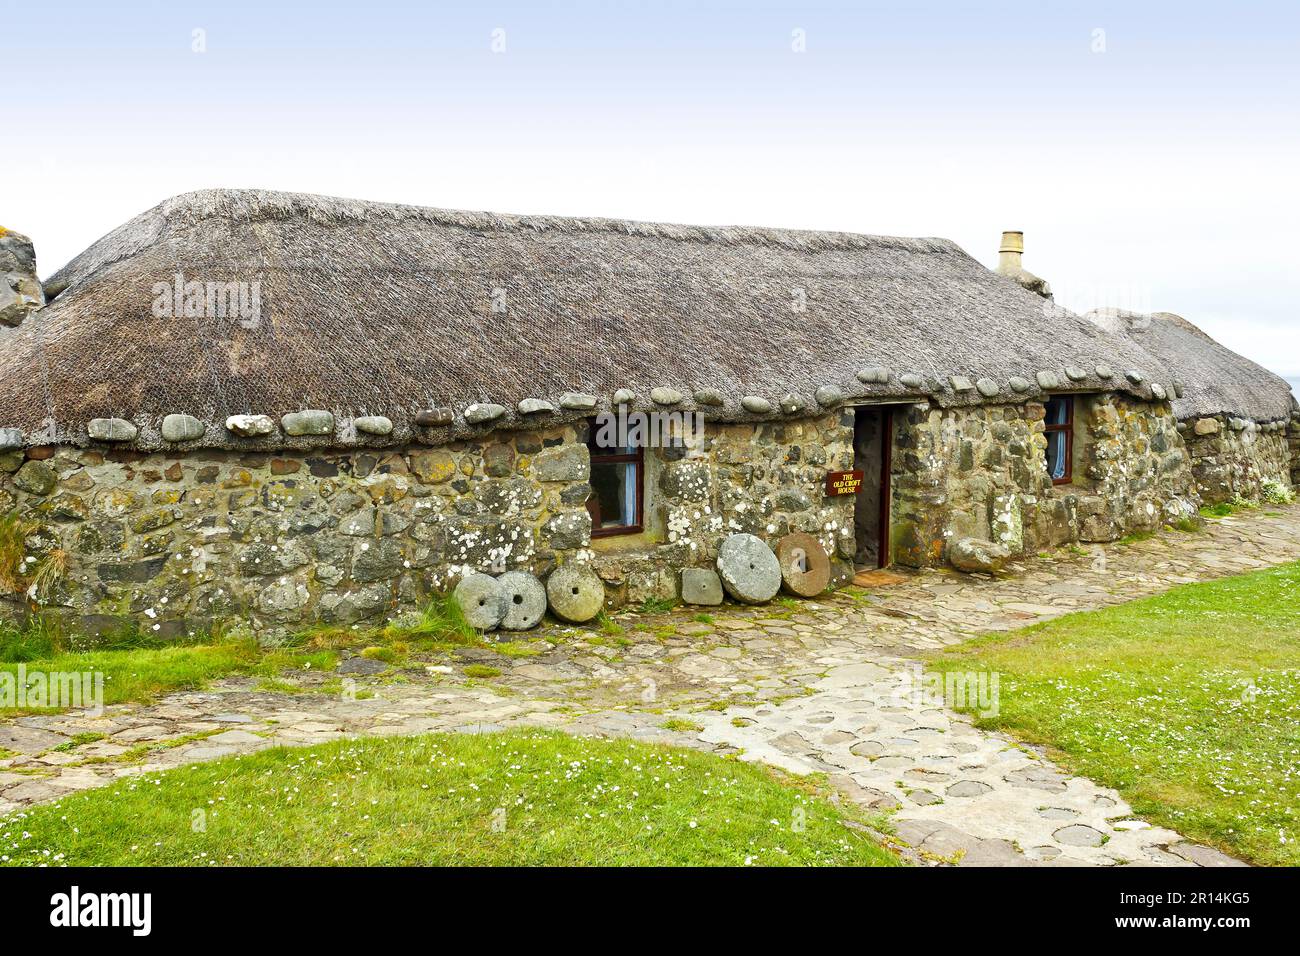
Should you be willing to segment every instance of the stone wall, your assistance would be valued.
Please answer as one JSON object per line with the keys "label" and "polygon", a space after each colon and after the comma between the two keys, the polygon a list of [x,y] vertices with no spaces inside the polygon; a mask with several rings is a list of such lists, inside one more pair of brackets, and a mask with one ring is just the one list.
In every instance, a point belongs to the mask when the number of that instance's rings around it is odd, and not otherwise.
{"label": "stone wall", "polygon": [[1293,410],[1291,417],[1287,424],[1284,432],[1287,441],[1289,462],[1289,476],[1293,487],[1300,486],[1300,410]]}
{"label": "stone wall", "polygon": [[914,404],[895,417],[894,492],[891,535],[894,560],[914,567],[943,563],[951,542],[965,537],[994,542],[1014,553],[1029,553],[1074,541],[1103,541],[1195,516],[1197,507],[1188,456],[1167,402],[1142,403],[1111,393],[1076,396],[1073,482],[1054,486],[1045,468],[1044,406],[1036,402],[949,409]]}
{"label": "stone wall", "polygon": [[1288,422],[1258,423],[1231,416],[1193,418],[1180,424],[1192,461],[1197,489],[1204,502],[1212,504],[1229,500],[1237,496],[1255,500],[1261,496],[1264,480],[1273,480],[1289,488],[1292,483],[1292,449],[1288,437]]}
{"label": "stone wall", "polygon": [[[23,571],[50,564],[65,570],[28,595],[6,595],[3,603],[11,614],[27,606],[56,612],[93,634],[135,622],[166,638],[201,632],[219,622],[244,621],[271,635],[311,622],[347,624],[422,605],[433,592],[448,590],[468,567],[495,573],[520,567],[542,577],[565,562],[592,562],[606,582],[610,603],[676,597],[681,567],[711,565],[723,538],[736,531],[753,532],[771,543],[792,529],[817,533],[831,554],[852,555],[852,498],[822,499],[825,470],[852,467],[851,416],[837,413],[808,421],[707,427],[702,449],[647,450],[647,532],[632,538],[593,539],[586,503],[590,465],[583,425],[491,435],[478,442],[380,452],[359,451],[281,456],[213,452],[178,455],[61,447],[0,453],[0,516],[14,513],[37,528],[27,537]],[[841,562],[838,581],[849,572]]]}
{"label": "stone wall", "polygon": [[854,547],[853,496],[824,497],[826,472],[853,468],[853,412],[848,410],[811,419],[755,425],[707,425],[701,457],[688,457],[682,449],[647,450],[647,482],[654,514],[645,536],[596,539],[593,561],[614,603],[677,597],[680,567],[714,565],[719,547],[728,535],[739,532],[755,534],[772,545],[783,535],[797,530],[816,535],[834,561],[833,586],[851,578]]}

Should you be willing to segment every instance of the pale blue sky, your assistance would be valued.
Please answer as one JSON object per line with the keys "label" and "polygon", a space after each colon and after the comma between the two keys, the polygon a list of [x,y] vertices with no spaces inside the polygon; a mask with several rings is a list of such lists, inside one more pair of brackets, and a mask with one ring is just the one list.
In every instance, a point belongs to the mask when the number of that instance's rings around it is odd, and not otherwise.
{"label": "pale blue sky", "polygon": [[[1026,231],[1026,266],[1051,281],[1068,307],[1108,304],[1180,312],[1233,347],[1285,374],[1300,376],[1296,169],[1300,169],[1300,5],[1292,3],[940,2],[369,3],[171,2],[4,2],[10,141],[1,155],[0,224],[31,234],[45,275],[111,228],[177,191],[214,186],[255,186],[460,208],[949,236],[991,266],[1002,228]],[[504,30],[505,52],[492,52],[493,30]],[[791,49],[795,30],[805,31],[806,52]],[[206,52],[193,52],[195,29],[204,31]]]}

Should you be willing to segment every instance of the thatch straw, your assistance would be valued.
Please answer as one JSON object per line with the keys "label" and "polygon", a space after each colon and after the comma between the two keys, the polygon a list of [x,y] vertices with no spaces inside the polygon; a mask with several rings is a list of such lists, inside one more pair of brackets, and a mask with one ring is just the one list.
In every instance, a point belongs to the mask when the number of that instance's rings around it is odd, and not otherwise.
{"label": "thatch straw", "polygon": [[1114,309],[1089,312],[1087,317],[1110,333],[1126,337],[1152,356],[1151,362],[1158,362],[1175,369],[1183,394],[1172,403],[1179,420],[1224,414],[1262,422],[1271,422],[1287,418],[1295,404],[1289,384],[1279,376],[1223,346],[1189,321],[1173,313],[1160,312],[1149,315]]}
{"label": "thatch straw", "polygon": [[[170,199],[102,238],[52,278],[68,288],[20,327],[0,334],[0,425],[23,428],[28,442],[84,443],[90,419],[123,417],[139,425],[139,447],[160,447],[160,421],[167,413],[190,413],[209,426],[197,445],[233,447],[316,446],[332,439],[236,438],[222,426],[227,416],[244,413],[279,415],[305,408],[331,410],[340,424],[333,441],[348,443],[347,420],[367,413],[393,419],[393,444],[417,436],[432,442],[474,432],[459,415],[472,402],[493,402],[510,410],[493,427],[557,419],[553,415],[524,419],[514,411],[524,397],[554,400],[565,391],[595,394],[605,409],[615,388],[631,388],[644,400],[654,386],[671,386],[688,396],[702,387],[721,391],[726,402],[705,412],[721,420],[749,419],[740,398],[756,394],[776,403],[789,392],[810,400],[818,386],[837,385],[847,398],[932,397],[944,406],[981,401],[979,393],[951,390],[950,377],[988,378],[1002,390],[992,401],[1025,400],[1007,387],[1012,376],[1033,381],[1040,370],[1084,369],[1087,378],[1068,382],[1076,390],[1124,389],[1149,397],[1149,384],[1178,377],[1123,337],[1114,337],[986,269],[950,241],[749,228],[710,228],[589,219],[501,216],[260,191],[194,192]],[[155,283],[170,283],[178,271],[194,282],[260,282],[261,324],[248,330],[233,319],[157,318],[151,313]],[[414,413],[436,406],[456,409],[455,425],[435,432],[415,429]],[[893,371],[887,384],[861,384],[854,374],[876,364]],[[924,376],[924,388],[910,391],[898,382],[904,372]],[[1140,387],[1124,381],[1131,367],[1146,375]],[[1098,365],[1115,369],[1113,380],[1096,376]]]}

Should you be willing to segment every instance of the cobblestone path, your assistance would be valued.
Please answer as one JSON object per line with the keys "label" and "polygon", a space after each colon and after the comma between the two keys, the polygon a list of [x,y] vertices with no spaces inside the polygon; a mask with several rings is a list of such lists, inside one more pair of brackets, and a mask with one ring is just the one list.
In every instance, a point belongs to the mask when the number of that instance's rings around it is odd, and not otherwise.
{"label": "cobblestone path", "polygon": [[[395,673],[365,673],[383,665],[359,657],[343,661],[339,669],[375,696],[356,699],[316,690],[335,674],[303,673],[298,694],[264,691],[248,678],[222,680],[205,691],[172,694],[154,704],[110,706],[104,713],[25,717],[0,721],[0,815],[124,777],[279,745],[305,745],[339,738],[537,726],[678,744],[766,762],[793,772],[827,772],[845,798],[894,813],[895,843],[916,863],[970,865],[1242,865],[1223,854],[1136,819],[1116,792],[1061,771],[1042,755],[999,734],[976,730],[968,718],[899,693],[919,654],[991,630],[1010,629],[1070,612],[1119,603],[1179,585],[1300,559],[1300,505],[1211,522],[1203,534],[1168,533],[1126,545],[1093,546],[1022,561],[1001,578],[937,571],[903,572],[893,584],[791,605],[717,609],[705,623],[688,610],[656,615],[619,614],[625,632],[618,640],[578,628],[549,627],[529,635],[535,656],[507,656],[487,648],[464,648],[443,661],[414,664]],[[487,662],[503,672],[491,680],[469,680],[463,667]],[[102,739],[76,746],[75,734],[104,734]]]}

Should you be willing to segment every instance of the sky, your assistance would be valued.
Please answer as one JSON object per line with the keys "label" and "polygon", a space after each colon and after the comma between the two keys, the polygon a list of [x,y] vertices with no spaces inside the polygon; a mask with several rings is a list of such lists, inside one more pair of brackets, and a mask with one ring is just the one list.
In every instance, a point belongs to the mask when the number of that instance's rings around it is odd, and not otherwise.
{"label": "sky", "polygon": [[947,237],[993,267],[1002,229],[1025,231],[1025,267],[1051,281],[1059,303],[1080,311],[1103,305],[1180,313],[1231,347],[1282,374],[1300,380],[1300,277],[1296,222],[1300,207],[1300,5],[1293,2],[873,2],[421,3],[257,2],[0,0],[6,39],[5,79],[10,135],[0,158],[0,224],[33,237],[43,277],[108,231],[173,194],[203,187],[258,187],[453,208]]}

